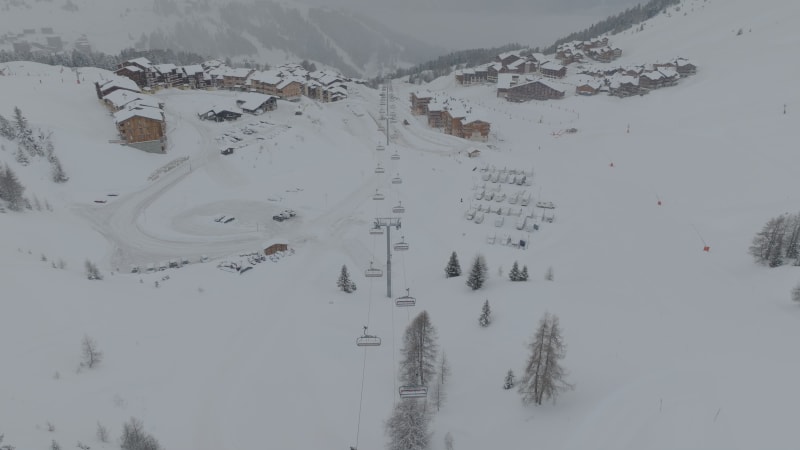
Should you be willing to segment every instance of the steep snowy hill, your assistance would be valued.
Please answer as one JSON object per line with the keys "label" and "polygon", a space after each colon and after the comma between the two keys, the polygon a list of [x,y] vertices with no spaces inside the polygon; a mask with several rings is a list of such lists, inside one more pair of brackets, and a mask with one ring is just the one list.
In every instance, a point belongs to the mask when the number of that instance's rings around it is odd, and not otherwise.
{"label": "steep snowy hill", "polygon": [[191,52],[209,58],[230,58],[236,61],[248,60],[260,64],[278,65],[285,62],[306,59],[334,67],[351,76],[375,76],[382,70],[425,61],[443,53],[441,48],[390,30],[370,19],[344,10],[310,7],[296,1],[220,2],[180,0],[158,0],[154,2],[134,3],[118,0],[70,0],[66,2],[2,0],[1,4],[0,25],[6,33],[0,40],[0,49],[11,50],[14,43],[32,46],[32,52],[50,46],[48,38],[57,38],[68,52],[85,44],[94,50],[114,55],[127,48],[146,49],[168,49]]}
{"label": "steep snowy hill", "polygon": [[[446,136],[409,112],[408,94],[419,87],[393,82],[397,119],[388,148],[378,152],[379,92],[355,85],[346,101],[323,105],[304,99],[300,105],[279,103],[278,110],[224,125],[199,121],[195,114],[208,104],[233,101],[233,93],[166,90],[156,94],[166,103],[171,143],[166,155],[146,154],[114,144],[112,120],[97,101],[90,82],[103,74],[86,70],[82,84],[61,77],[59,68],[21,63],[6,64],[0,87],[6,118],[19,105],[33,126],[51,129],[70,182],[54,186],[35,166],[19,167],[6,140],[0,160],[17,170],[28,191],[51,202],[54,212],[0,213],[0,257],[3,317],[0,347],[5,362],[0,389],[0,434],[19,449],[85,443],[95,448],[116,448],[123,422],[134,416],[167,448],[234,449],[266,445],[278,448],[377,448],[385,446],[384,423],[397,399],[397,372],[404,328],[421,310],[428,310],[452,369],[446,400],[432,422],[432,450],[444,449],[443,435],[450,431],[458,449],[535,446],[555,449],[794,448],[793,412],[800,396],[793,386],[800,372],[793,343],[800,337],[800,312],[788,297],[798,278],[795,266],[770,269],[754,264],[746,248],[767,218],[796,209],[800,197],[792,175],[800,160],[795,148],[800,93],[794,87],[796,31],[800,13],[790,1],[696,0],[646,23],[643,30],[610,37],[623,51],[623,65],[689,57],[700,69],[678,85],[631,98],[569,96],[558,102],[507,103],[489,86],[458,87],[449,77],[424,87],[461,103],[492,124],[492,136],[486,145]],[[559,316],[568,348],[564,364],[575,387],[554,405],[523,406],[516,391],[501,389],[507,370],[521,375],[528,354],[527,343],[545,311]],[[371,263],[386,271],[386,237],[367,233],[374,217],[390,217],[400,201],[406,210],[391,239],[409,242],[410,250],[392,254],[393,298],[410,289],[417,306],[400,309],[386,296],[386,279],[361,276]],[[443,268],[455,250],[466,273],[475,255],[485,255],[490,275],[485,288],[471,292],[462,277],[444,279]],[[294,253],[257,264],[243,274],[225,271],[220,262],[248,264],[246,255],[271,239],[286,240]],[[106,357],[96,369],[79,368],[82,336],[93,337]],[[185,257],[192,262],[184,268],[129,275],[130,265],[147,266]],[[491,181],[501,169],[534,172],[531,186]],[[497,208],[534,214],[538,231],[517,231],[518,216],[496,214]],[[334,284],[344,263],[359,287],[353,295],[339,292]],[[354,341],[365,325],[383,340],[381,347],[357,348]],[[531,280],[512,284],[506,276],[514,260],[528,267]],[[82,264],[87,258],[99,264],[105,280],[86,281]],[[244,139],[233,155],[219,155],[225,133]],[[489,299],[495,320],[487,329],[477,326],[482,303]],[[509,203],[515,194],[555,205],[553,210]],[[287,207],[297,211],[296,218],[278,223],[270,218]],[[94,439],[98,421],[110,429],[110,444]],[[484,223],[465,220],[466,211],[481,205]],[[506,195],[502,201],[475,198],[479,191]],[[527,249],[499,244],[506,236]],[[50,266],[61,258],[68,264],[64,271]],[[474,147],[482,150],[478,159],[465,156]],[[157,170],[188,156],[172,170]],[[227,224],[214,221],[222,215],[236,219]],[[552,266],[554,281],[543,279]]]}

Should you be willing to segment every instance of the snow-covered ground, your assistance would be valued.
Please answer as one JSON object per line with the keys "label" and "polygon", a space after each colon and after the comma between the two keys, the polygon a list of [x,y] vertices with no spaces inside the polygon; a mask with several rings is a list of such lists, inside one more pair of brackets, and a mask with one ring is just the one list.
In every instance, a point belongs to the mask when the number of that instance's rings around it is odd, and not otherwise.
{"label": "snow-covered ground", "polygon": [[[0,434],[19,449],[85,443],[95,448],[117,448],[94,440],[97,421],[108,427],[115,442],[126,419],[138,417],[166,448],[225,449],[252,448],[380,448],[386,444],[382,426],[397,398],[395,378],[402,332],[416,312],[428,310],[452,367],[446,403],[434,420],[433,449],[444,449],[443,434],[451,431],[458,449],[532,446],[569,449],[794,448],[794,413],[800,394],[794,387],[800,368],[794,357],[800,314],[788,295],[798,279],[795,267],[768,269],[755,265],[745,250],[766,219],[797,207],[800,196],[794,180],[800,92],[795,89],[798,10],[790,1],[685,1],[680,11],[654,18],[642,32],[613,36],[613,43],[624,50],[623,64],[687,57],[700,67],[697,75],[640,98],[570,97],[558,102],[505,103],[487,86],[460,87],[447,77],[427,86],[467,102],[491,120],[494,136],[484,145],[443,135],[409,114],[408,95],[416,87],[393,83],[398,115],[397,136],[384,152],[376,152],[379,92],[357,86],[344,103],[322,105],[304,99],[300,106],[280,102],[276,111],[226,124],[201,122],[195,116],[205,105],[232,100],[232,93],[167,91],[156,94],[166,103],[170,141],[167,155],[154,155],[115,145],[113,120],[95,97],[92,81],[108,74],[87,68],[79,85],[71,72],[27,63],[10,63],[0,83],[4,117],[18,105],[32,125],[53,130],[56,150],[71,179],[66,185],[50,184],[43,163],[20,168],[13,159],[15,144],[5,141],[0,158],[16,170],[30,194],[53,205],[54,212],[0,213],[1,323]],[[526,408],[517,393],[500,388],[508,368],[521,375],[529,340],[545,310],[559,316],[568,348],[565,364],[576,387],[553,404]],[[524,189],[537,201],[553,201],[555,220],[530,234],[528,250],[487,243],[487,235],[528,237],[510,216],[499,229],[492,213],[479,225],[463,218],[470,205],[512,206],[506,201],[477,201],[472,197],[486,167],[535,171],[532,186],[502,185],[506,195]],[[410,288],[418,306],[399,310],[386,297],[385,280],[360,276],[372,261],[385,268],[385,237],[367,233],[374,217],[388,217],[399,201],[407,208],[393,241],[404,236],[411,250],[393,254],[394,297]],[[239,275],[217,269],[219,261],[238,261],[270,239],[285,239],[295,252]],[[445,279],[442,271],[452,250],[457,252],[465,273],[476,253],[485,255],[491,274],[485,289],[472,292],[461,278]],[[93,336],[106,358],[97,368],[78,370],[82,336]],[[129,274],[129,267],[188,257],[189,266],[151,274]],[[335,288],[342,263],[353,273],[359,290],[348,296]],[[529,268],[531,282],[510,283],[506,275],[515,259]],[[242,135],[245,144],[231,155],[219,155],[224,133]],[[365,350],[354,345],[365,324],[384,344]],[[83,260],[97,261],[106,277],[101,283],[84,279]],[[495,320],[487,330],[477,325],[481,304],[489,299]],[[278,224],[271,216],[290,207],[298,217]],[[158,169],[187,156],[176,168],[149,179]],[[68,262],[66,271],[49,267],[58,258]],[[542,275],[552,265],[556,280],[547,282]],[[554,137],[553,132],[570,127],[579,132]],[[475,160],[464,155],[472,147],[483,151]],[[213,221],[221,215],[237,218],[227,225]],[[382,201],[371,200],[376,189],[387,197]],[[379,162],[387,173],[373,172]]]}

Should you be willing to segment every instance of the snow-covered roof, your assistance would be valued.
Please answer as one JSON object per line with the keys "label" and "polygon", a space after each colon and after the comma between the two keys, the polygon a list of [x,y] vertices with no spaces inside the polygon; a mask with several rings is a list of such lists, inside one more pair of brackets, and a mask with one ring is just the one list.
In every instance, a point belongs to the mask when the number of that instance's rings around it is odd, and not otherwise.
{"label": "snow-covered roof", "polygon": [[148,104],[152,104],[158,106],[159,102],[155,99],[145,94],[133,92],[121,89],[120,90],[116,90],[103,97],[104,101],[110,104],[115,108],[119,109],[132,102],[138,100],[142,100],[147,101]]}
{"label": "snow-covered roof", "polygon": [[269,71],[263,71],[255,72],[251,75],[249,79],[257,82],[272,85],[276,85],[280,83],[282,79],[279,75],[279,71],[271,70]]}
{"label": "snow-covered roof", "polygon": [[244,110],[256,110],[266,102],[273,98],[278,98],[271,95],[256,93],[249,92],[251,93],[240,93],[237,97],[237,103],[239,103],[240,108]]}
{"label": "snow-covered roof", "polygon": [[147,58],[143,57],[139,57],[134,59],[128,60],[125,62],[132,64],[137,64],[143,67],[150,67],[153,65],[152,64]]}
{"label": "snow-covered roof", "polygon": [[554,62],[549,61],[541,65],[541,69],[547,70],[558,71],[559,71],[565,67],[565,66],[562,65]]}
{"label": "snow-covered roof", "polygon": [[204,71],[202,66],[200,65],[194,64],[196,65],[190,65],[184,66],[182,67],[182,71],[187,75],[194,75],[198,73],[203,73]]}
{"label": "snow-covered roof", "polygon": [[138,106],[119,111],[114,114],[115,122],[119,124],[133,117],[141,117],[161,121],[165,120],[161,109],[144,106]]}
{"label": "snow-covered roof", "polygon": [[246,78],[251,73],[252,69],[242,68],[229,68],[224,74],[223,76],[239,78]]}
{"label": "snow-covered roof", "polygon": [[171,72],[177,70],[177,66],[174,64],[168,63],[164,63],[166,64],[158,64],[153,66],[158,72],[162,73],[162,74]]}
{"label": "snow-covered roof", "polygon": [[144,70],[138,66],[131,65],[127,65],[123,67],[125,68],[123,69],[127,70],[131,72],[140,72]]}
{"label": "snow-covered roof", "polygon": [[104,82],[99,84],[100,90],[104,91],[114,87],[140,93],[141,91],[136,83],[129,78],[116,76]]}
{"label": "snow-covered roof", "polygon": [[282,89],[290,85],[290,84],[294,82],[298,83],[303,84],[304,80],[302,80],[295,78],[288,78],[283,80],[277,85],[277,89]]}

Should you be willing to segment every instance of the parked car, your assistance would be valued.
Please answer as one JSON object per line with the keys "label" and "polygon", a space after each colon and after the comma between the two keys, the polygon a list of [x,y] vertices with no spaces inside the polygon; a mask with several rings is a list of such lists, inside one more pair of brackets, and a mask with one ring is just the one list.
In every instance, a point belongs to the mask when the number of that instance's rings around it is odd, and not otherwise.
{"label": "parked car", "polygon": [[228,155],[233,154],[234,150],[232,147],[229,147],[222,150],[221,149],[221,154],[224,155]]}
{"label": "parked car", "polygon": [[273,216],[273,220],[275,220],[281,222],[296,216],[296,212],[295,211],[290,209],[286,209],[278,214]]}

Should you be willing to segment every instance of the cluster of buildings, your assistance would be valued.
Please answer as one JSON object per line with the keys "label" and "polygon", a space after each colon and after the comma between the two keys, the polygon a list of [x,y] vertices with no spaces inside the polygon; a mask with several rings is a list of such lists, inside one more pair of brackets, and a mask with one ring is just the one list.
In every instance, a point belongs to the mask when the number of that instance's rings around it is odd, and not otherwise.
{"label": "cluster of buildings", "polygon": [[442,129],[444,133],[465,139],[482,141],[487,142],[491,127],[490,123],[480,118],[477,114],[473,113],[472,108],[456,100],[450,98],[441,100],[429,93],[415,92],[410,95],[412,115],[426,115],[429,126]]}
{"label": "cluster of buildings", "polygon": [[96,93],[98,97],[113,114],[115,124],[121,140],[120,142],[147,152],[166,153],[166,120],[163,108],[164,104],[152,96],[142,93],[138,86],[132,80],[121,77],[115,77],[109,80],[95,83]]}
{"label": "cluster of buildings", "polygon": [[[52,27],[42,27],[40,28],[25,28],[21,32],[17,33],[9,31],[0,35],[0,46],[10,44],[14,52],[20,54],[30,54],[51,55],[65,50],[65,43],[59,35],[56,35]],[[74,44],[75,49],[82,52],[87,53],[92,49],[85,35],[82,35]]]}
{"label": "cluster of buildings", "polygon": [[298,64],[288,64],[264,71],[247,68],[231,68],[216,60],[208,61],[201,64],[178,66],[171,64],[153,64],[144,56],[123,62],[115,73],[133,80],[141,89],[150,90],[173,87],[196,89],[223,89],[271,95],[283,100],[298,101],[302,95],[321,102],[335,102],[347,97],[347,83],[353,81],[338,73],[326,70],[308,71]]}
{"label": "cluster of buildings", "polygon": [[[566,95],[565,85],[574,85],[576,95],[593,95],[603,92],[621,97],[644,94],[654,89],[675,85],[680,78],[696,73],[697,67],[687,60],[680,58],[665,63],[625,68],[601,69],[590,62],[609,63],[622,56],[622,50],[611,46],[607,37],[583,41],[574,41],[558,45],[555,55],[549,56],[524,50],[511,51],[497,55],[493,62],[476,67],[460,70],[455,73],[455,80],[462,85],[481,83],[495,83],[497,87],[497,96],[515,102],[560,99]],[[577,82],[570,77],[569,83],[558,82],[567,76],[567,66],[577,65],[581,77],[577,77]]]}
{"label": "cluster of buildings", "polygon": [[301,65],[289,64],[267,71],[228,67],[218,61],[209,61],[201,64],[181,66],[151,63],[147,58],[142,57],[124,61],[115,72],[116,76],[110,80],[95,83],[97,96],[113,114],[121,143],[149,152],[162,153],[166,152],[166,122],[163,106],[156,98],[145,93],[171,87],[194,89],[224,89],[237,91],[235,106],[214,106],[197,114],[201,119],[217,121],[235,120],[245,113],[256,115],[276,109],[278,100],[297,101],[303,96],[324,102],[338,101],[347,97],[347,82],[353,81],[331,71],[307,71]]}

